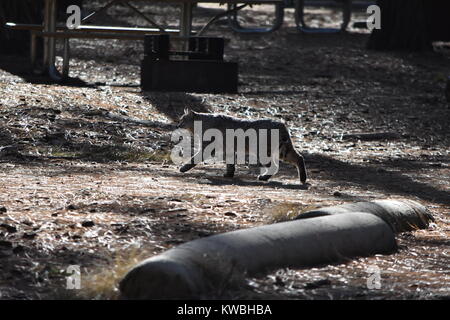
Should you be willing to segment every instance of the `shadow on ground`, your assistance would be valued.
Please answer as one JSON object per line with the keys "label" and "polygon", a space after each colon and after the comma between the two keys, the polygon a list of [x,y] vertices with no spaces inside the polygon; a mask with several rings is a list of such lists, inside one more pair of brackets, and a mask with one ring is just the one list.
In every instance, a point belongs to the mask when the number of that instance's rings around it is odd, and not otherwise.
{"label": "shadow on ground", "polygon": [[0,58],[0,69],[19,77],[26,82],[33,84],[46,84],[59,85],[71,87],[77,87],[94,88],[95,86],[84,81],[79,78],[74,78],[70,77],[62,81],[55,81],[51,79],[45,75],[37,75],[32,72],[30,63],[29,58],[19,56],[1,55]]}

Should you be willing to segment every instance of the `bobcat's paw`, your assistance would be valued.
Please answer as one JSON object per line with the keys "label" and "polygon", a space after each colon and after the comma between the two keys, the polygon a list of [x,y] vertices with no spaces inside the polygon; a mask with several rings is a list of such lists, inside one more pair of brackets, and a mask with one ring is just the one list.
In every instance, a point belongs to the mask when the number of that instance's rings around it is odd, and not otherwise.
{"label": "bobcat's paw", "polygon": [[185,164],[187,165],[182,165],[184,166],[180,167],[179,171],[183,173],[186,172],[192,168],[193,166],[189,164]]}
{"label": "bobcat's paw", "polygon": [[233,178],[234,177],[234,173],[225,173],[223,176],[223,177],[228,178]]}
{"label": "bobcat's paw", "polygon": [[306,184],[307,177],[305,176],[307,175],[302,175],[300,178],[300,183],[304,185],[305,184]]}
{"label": "bobcat's paw", "polygon": [[256,178],[260,181],[268,181],[271,177],[271,175],[260,175]]}

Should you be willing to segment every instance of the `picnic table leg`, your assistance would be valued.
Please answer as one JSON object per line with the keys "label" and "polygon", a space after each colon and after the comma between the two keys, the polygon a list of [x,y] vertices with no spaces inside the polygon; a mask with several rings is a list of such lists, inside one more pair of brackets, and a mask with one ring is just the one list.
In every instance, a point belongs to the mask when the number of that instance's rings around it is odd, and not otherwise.
{"label": "picnic table leg", "polygon": [[295,9],[294,14],[295,18],[295,22],[298,30],[304,33],[332,33],[345,32],[349,23],[351,19],[352,4],[352,0],[342,0],[342,22],[340,28],[336,29],[336,28],[309,28],[304,20],[304,14],[305,0],[295,0]]}
{"label": "picnic table leg", "polygon": [[[181,6],[180,27],[180,37],[187,38],[190,36],[192,28],[192,7],[193,7],[192,3],[187,2],[183,2]],[[184,39],[183,43],[183,47],[182,49],[187,51],[189,47],[189,41]]]}
{"label": "picnic table leg", "polygon": [[[51,0],[45,0],[44,18],[43,25],[43,30],[44,32],[48,32],[49,26],[49,22],[50,10]],[[49,38],[45,38],[43,39],[44,43],[43,64],[44,69],[47,68],[48,64],[49,50],[48,41],[49,43]]]}
{"label": "picnic table leg", "polygon": [[[47,72],[50,77],[54,80],[58,81],[62,80],[62,76],[61,76],[56,68],[55,63],[56,57],[55,38],[49,37],[44,37],[44,72]],[[44,32],[56,32],[56,23],[57,7],[56,0],[46,0],[45,3],[44,26]]]}
{"label": "picnic table leg", "polygon": [[32,67],[32,71],[35,72],[36,70],[36,66],[37,48],[37,37],[35,33],[35,32],[32,31],[31,34],[30,54],[30,58]]}

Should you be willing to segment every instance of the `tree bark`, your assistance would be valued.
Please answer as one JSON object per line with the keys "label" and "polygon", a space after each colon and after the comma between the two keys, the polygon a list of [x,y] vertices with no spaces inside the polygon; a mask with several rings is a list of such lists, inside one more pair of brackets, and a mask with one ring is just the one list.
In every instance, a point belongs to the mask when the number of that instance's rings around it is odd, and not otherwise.
{"label": "tree bark", "polygon": [[406,50],[415,51],[432,50],[431,39],[426,19],[425,8],[425,0],[378,0],[377,3],[381,10],[381,29],[375,29],[373,30],[368,43],[368,48],[378,50]]}

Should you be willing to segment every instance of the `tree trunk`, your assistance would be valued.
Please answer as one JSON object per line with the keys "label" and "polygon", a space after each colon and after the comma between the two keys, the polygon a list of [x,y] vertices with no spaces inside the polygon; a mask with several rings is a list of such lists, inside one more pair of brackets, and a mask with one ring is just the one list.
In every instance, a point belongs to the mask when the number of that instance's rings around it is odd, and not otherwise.
{"label": "tree trunk", "polygon": [[373,30],[368,43],[368,48],[378,50],[396,50],[423,51],[432,49],[432,41],[437,40],[450,40],[450,19],[447,17],[450,12],[450,1],[442,0],[378,0],[377,3],[381,10],[381,29],[375,29]]}
{"label": "tree trunk", "polygon": [[381,10],[381,29],[375,29],[373,30],[368,43],[368,48],[378,50],[406,50],[415,51],[428,50],[432,49],[431,40],[425,14],[425,2],[428,0],[378,0],[377,3]]}
{"label": "tree trunk", "polygon": [[4,25],[7,22],[21,23],[38,24],[42,24],[42,15],[43,1],[29,0],[0,0],[0,53],[17,54],[27,54],[29,48],[30,36],[28,31],[19,31],[5,30]]}

